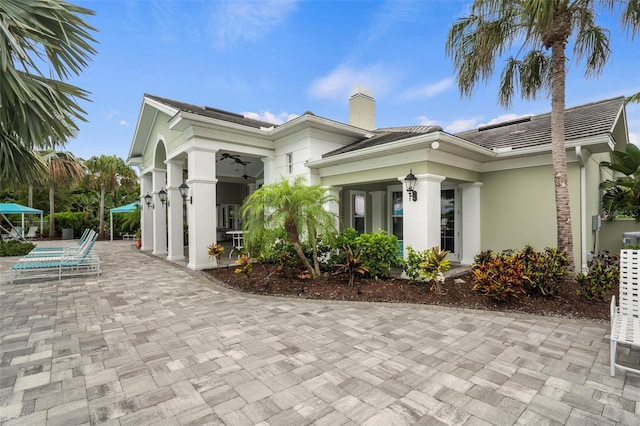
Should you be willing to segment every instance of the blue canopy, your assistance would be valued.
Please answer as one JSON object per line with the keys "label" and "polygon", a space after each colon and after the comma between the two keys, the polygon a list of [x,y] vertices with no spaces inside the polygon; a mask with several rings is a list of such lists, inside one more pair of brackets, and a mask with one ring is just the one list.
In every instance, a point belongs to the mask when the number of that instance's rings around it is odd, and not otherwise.
{"label": "blue canopy", "polygon": [[0,213],[9,214],[43,214],[43,211],[41,210],[29,207],[14,203],[0,203]]}
{"label": "blue canopy", "polygon": [[[0,218],[0,225],[5,218],[4,214],[21,214],[21,222],[22,228],[21,233],[24,238],[25,214],[40,214],[40,228],[43,229],[43,211],[41,210],[25,206],[15,203],[0,203],[0,214],[3,218]],[[13,224],[10,225],[13,227]]]}
{"label": "blue canopy", "polygon": [[112,213],[123,213],[135,211],[137,207],[136,203],[131,203],[129,204],[117,207],[110,209],[111,214]]}
{"label": "blue canopy", "polygon": [[110,209],[110,236],[111,242],[113,239],[113,214],[116,213],[123,213],[132,212],[136,211],[139,207],[138,203],[134,202],[129,204],[117,207]]}

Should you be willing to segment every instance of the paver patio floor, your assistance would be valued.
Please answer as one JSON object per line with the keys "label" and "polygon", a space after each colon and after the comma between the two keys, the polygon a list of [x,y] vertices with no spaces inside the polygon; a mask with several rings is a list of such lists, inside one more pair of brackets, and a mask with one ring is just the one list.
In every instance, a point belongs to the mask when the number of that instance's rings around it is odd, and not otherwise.
{"label": "paver patio floor", "polygon": [[[47,281],[8,283],[8,268],[17,258],[0,258],[0,419],[3,425],[70,425],[83,424],[126,425],[306,425],[401,425],[640,424],[640,375],[622,372],[609,376],[608,323],[420,306],[312,301],[245,295],[211,282],[205,275],[140,252],[129,242],[98,242],[94,246],[102,260],[103,275]],[[639,354],[627,352],[627,359],[638,362]]]}

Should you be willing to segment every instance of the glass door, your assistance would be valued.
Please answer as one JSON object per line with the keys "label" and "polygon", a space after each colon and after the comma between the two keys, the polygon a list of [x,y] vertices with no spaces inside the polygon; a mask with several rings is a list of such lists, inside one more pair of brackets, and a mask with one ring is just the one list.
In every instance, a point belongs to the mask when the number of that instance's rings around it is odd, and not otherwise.
{"label": "glass door", "polygon": [[457,197],[457,188],[446,188],[441,190],[441,249],[450,251],[449,257],[453,260],[459,260],[457,252],[459,244],[458,237],[458,217],[457,213],[459,209]]}

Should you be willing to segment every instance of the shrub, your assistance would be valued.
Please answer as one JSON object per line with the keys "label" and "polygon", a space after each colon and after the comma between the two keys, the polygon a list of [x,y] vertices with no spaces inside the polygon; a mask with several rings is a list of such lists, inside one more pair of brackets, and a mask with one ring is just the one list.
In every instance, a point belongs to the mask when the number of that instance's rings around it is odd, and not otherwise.
{"label": "shrub", "polygon": [[251,259],[248,255],[244,254],[246,255],[241,255],[236,261],[236,262],[239,266],[236,268],[234,272],[238,274],[242,274],[246,276],[248,278],[249,276],[252,272],[252,263]]}
{"label": "shrub", "polygon": [[411,246],[407,246],[407,258],[402,264],[406,275],[411,279],[429,281],[434,283],[431,288],[431,291],[442,292],[442,284],[444,281],[444,277],[443,273],[449,270],[451,266],[451,261],[445,257],[451,252],[444,250],[440,250],[439,245],[421,252],[416,252]]}
{"label": "shrub", "polygon": [[527,245],[521,252],[525,268],[524,275],[529,293],[532,295],[549,297],[557,294],[568,273],[567,265],[568,261],[564,253],[555,248],[545,248],[544,253],[536,252],[531,246]]}
{"label": "shrub", "polygon": [[23,256],[30,252],[35,246],[35,244],[28,242],[22,242],[18,240],[12,240],[4,241],[0,240],[0,257],[9,256]]}
{"label": "shrub", "polygon": [[526,293],[523,286],[524,282],[523,278],[525,267],[523,260],[523,256],[521,252],[512,253],[508,252],[501,253],[489,256],[489,252],[485,252],[482,257],[483,263],[475,263],[471,268],[473,276],[474,289],[495,300],[501,302],[517,295]]}
{"label": "shrub", "polygon": [[337,269],[334,273],[334,275],[345,273],[349,276],[349,285],[352,286],[354,282],[356,275],[358,274],[362,276],[368,272],[367,268],[364,266],[364,262],[359,259],[360,253],[354,254],[349,246],[345,246],[344,249],[346,256],[346,261],[344,264],[340,264],[336,265]]}
{"label": "shrub", "polygon": [[403,270],[408,278],[414,280],[422,280],[421,270],[420,265],[427,261],[427,256],[426,251],[420,252],[414,250],[411,246],[406,246],[406,259],[402,262]]}
{"label": "shrub", "polygon": [[382,278],[390,278],[391,268],[401,263],[398,257],[398,242],[397,237],[388,234],[382,230],[375,233],[363,234],[357,237],[355,242],[356,246],[356,250],[360,252],[361,258],[370,276]]}
{"label": "shrub", "polygon": [[584,299],[588,300],[603,299],[606,291],[611,289],[620,279],[620,271],[619,256],[613,255],[606,251],[595,256],[588,264],[589,270],[587,274],[581,273],[576,276],[576,280],[578,285],[578,292]]}
{"label": "shrub", "polygon": [[212,244],[207,247],[208,251],[208,256],[211,258],[215,257],[216,259],[220,259],[221,256],[224,252],[224,248],[221,244],[215,243],[216,244]]}

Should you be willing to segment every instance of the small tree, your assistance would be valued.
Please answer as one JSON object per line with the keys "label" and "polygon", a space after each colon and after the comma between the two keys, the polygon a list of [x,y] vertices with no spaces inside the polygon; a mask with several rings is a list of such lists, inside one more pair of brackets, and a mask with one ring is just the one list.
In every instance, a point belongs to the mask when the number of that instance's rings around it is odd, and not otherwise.
{"label": "small tree", "polygon": [[640,221],[640,150],[635,144],[629,144],[625,147],[625,151],[613,151],[613,155],[614,161],[606,165],[612,171],[621,173],[625,176],[612,181],[608,180],[602,183],[601,188],[605,191],[602,198],[602,206],[604,211],[609,219],[613,219],[619,214],[626,214],[634,217],[636,221]]}
{"label": "small tree", "polygon": [[[245,240],[249,246],[264,236],[264,229],[284,228],[287,238],[293,245],[300,260],[313,279],[319,278],[320,274],[318,255],[318,239],[335,233],[335,215],[324,208],[325,204],[336,199],[328,193],[328,189],[317,185],[308,185],[303,177],[299,177],[290,182],[286,179],[279,182],[265,185],[248,197],[241,209],[241,213],[244,219]],[[309,242],[312,248],[312,264],[304,253],[301,242],[305,237]]]}

